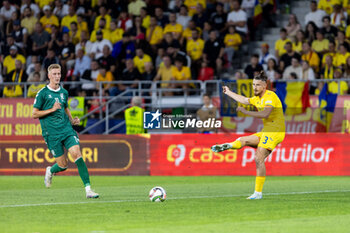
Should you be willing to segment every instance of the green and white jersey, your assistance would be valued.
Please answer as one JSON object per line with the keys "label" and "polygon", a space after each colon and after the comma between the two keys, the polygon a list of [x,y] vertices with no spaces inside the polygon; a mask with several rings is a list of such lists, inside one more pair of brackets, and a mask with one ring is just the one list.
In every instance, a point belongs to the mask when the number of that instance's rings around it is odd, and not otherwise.
{"label": "green and white jersey", "polygon": [[43,117],[39,118],[42,130],[42,134],[45,138],[45,136],[52,136],[65,134],[74,131],[67,115],[65,112],[65,108],[67,108],[68,104],[68,93],[61,85],[56,91],[48,86],[46,86],[39,91],[36,96],[33,107],[42,110],[47,110],[52,108],[55,102],[61,103],[61,109],[58,109],[54,112],[47,115]]}

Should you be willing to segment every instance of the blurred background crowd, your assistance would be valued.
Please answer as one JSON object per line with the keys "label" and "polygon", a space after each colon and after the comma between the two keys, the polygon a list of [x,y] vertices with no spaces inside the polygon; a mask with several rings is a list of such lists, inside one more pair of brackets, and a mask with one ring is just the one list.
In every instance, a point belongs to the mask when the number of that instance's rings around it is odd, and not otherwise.
{"label": "blurred background crowd", "polygon": [[[44,82],[47,78],[46,69],[50,64],[59,63],[62,67],[62,81],[84,81],[83,85],[71,83],[68,87],[71,96],[97,96],[96,85],[99,81],[131,81],[127,84],[103,84],[104,95],[114,96],[128,89],[136,87],[139,80],[158,81],[181,80],[242,79],[252,79],[256,73],[265,70],[269,80],[288,79],[308,80],[350,78],[350,55],[349,50],[350,26],[350,3],[346,0],[324,0],[307,2],[309,11],[301,17],[290,13],[290,4],[294,1],[260,0],[128,0],[15,0],[11,1],[3,0],[0,12],[1,70],[0,82]],[[252,41],[263,41],[266,30],[278,28],[279,37],[273,45],[261,42],[258,49],[252,49]],[[2,97],[22,97],[24,93],[20,86],[7,86],[1,85]],[[159,88],[194,88],[190,83],[162,83]],[[33,84],[28,88],[27,97],[32,97],[46,84]],[[340,83],[341,94],[348,94],[348,85],[345,81]],[[318,93],[320,89],[317,84],[311,84],[310,93]],[[288,21],[283,25],[278,22],[281,15],[288,16]],[[175,93],[165,91],[164,95],[171,96]],[[338,91],[338,83],[330,89]]]}

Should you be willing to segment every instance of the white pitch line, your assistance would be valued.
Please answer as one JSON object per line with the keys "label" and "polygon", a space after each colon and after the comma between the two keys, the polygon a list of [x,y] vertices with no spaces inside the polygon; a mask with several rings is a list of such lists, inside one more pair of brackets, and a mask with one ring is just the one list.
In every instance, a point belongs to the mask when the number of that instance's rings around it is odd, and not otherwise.
{"label": "white pitch line", "polygon": [[[47,203],[27,204],[5,205],[0,205],[0,208],[5,208],[26,207],[42,206],[61,205],[71,205],[88,204],[109,203],[115,203],[136,202],[143,202],[146,200],[112,200],[108,201],[90,200],[92,201],[76,202],[67,202]],[[317,191],[310,191],[296,192],[274,193],[266,193],[262,194],[265,196],[280,195],[297,195],[308,194],[327,193],[348,192],[350,192],[350,190],[321,190]],[[228,195],[206,196],[198,196],[184,197],[180,197],[166,198],[170,200],[190,199],[194,199],[215,198],[240,197],[245,197],[249,195],[247,194],[238,194],[234,195]]]}

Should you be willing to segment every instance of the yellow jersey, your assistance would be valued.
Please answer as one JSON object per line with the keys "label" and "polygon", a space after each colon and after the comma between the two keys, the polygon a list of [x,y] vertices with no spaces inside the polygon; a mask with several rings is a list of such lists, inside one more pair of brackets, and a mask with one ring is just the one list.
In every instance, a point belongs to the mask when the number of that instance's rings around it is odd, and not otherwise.
{"label": "yellow jersey", "polygon": [[204,10],[206,7],[206,0],[185,0],[183,4],[188,8],[188,15],[192,17],[196,12],[196,7],[199,2],[203,7]]}
{"label": "yellow jersey", "polygon": [[[153,31],[151,36],[150,37],[149,43],[152,45],[155,45],[161,43],[161,42],[163,38],[163,28],[160,26],[156,26]],[[148,38],[151,32],[151,28],[148,28],[146,32],[146,38]]]}
{"label": "yellow jersey", "polygon": [[9,55],[5,57],[3,62],[3,66],[7,68],[7,74],[11,72],[11,71],[15,69],[15,60],[20,60],[25,67],[26,59],[23,55],[19,54],[17,54],[15,58],[13,58]]}
{"label": "yellow jersey", "polygon": [[191,40],[187,41],[186,50],[188,54],[191,58],[191,59],[196,60],[200,59],[203,53],[204,45],[205,45],[204,40],[200,39],[195,40],[197,41]]}
{"label": "yellow jersey", "polygon": [[266,91],[262,97],[256,96],[249,98],[249,103],[256,107],[259,111],[263,111],[265,107],[273,107],[273,109],[271,113],[268,118],[264,118],[263,121],[264,127],[261,132],[285,132],[285,119],[284,117],[282,104],[278,96],[272,91],[266,90]]}
{"label": "yellow jersey", "polygon": [[103,17],[100,15],[96,17],[94,24],[94,29],[98,29],[99,27],[99,22],[101,18],[104,18],[106,22],[105,27],[106,29],[110,29],[110,23],[112,19],[110,15],[106,14],[108,15],[106,15]]}
{"label": "yellow jersey", "polygon": [[332,12],[333,14],[333,6],[337,4],[341,4],[342,3],[338,0],[320,0],[318,3],[318,8],[325,11],[326,13],[330,15]]}
{"label": "yellow jersey", "polygon": [[295,42],[291,45],[293,46],[293,50],[299,53],[303,52],[302,51],[302,42],[299,41],[298,43]]}
{"label": "yellow jersey", "polygon": [[72,16],[68,15],[64,16],[61,21],[61,27],[65,26],[66,27],[70,30],[71,30],[71,26],[69,25],[73,22],[76,22],[77,24],[77,16],[76,14]]}
{"label": "yellow jersey", "polygon": [[[343,95],[347,94],[348,90],[348,84],[344,81],[340,81],[340,90],[338,86],[338,82],[330,82],[328,85],[328,91],[332,93],[337,94]],[[338,89],[341,91],[339,92],[341,93],[338,93]]]}
{"label": "yellow jersey", "polygon": [[224,38],[224,42],[225,46],[229,47],[233,47],[236,50],[238,50],[240,45],[242,44],[242,40],[240,35],[237,33],[233,33],[235,34],[226,34]]}
{"label": "yellow jersey", "polygon": [[279,56],[281,56],[285,53],[286,53],[285,47],[284,49],[286,43],[288,42],[292,42],[288,38],[284,40],[280,39],[275,42],[275,50],[278,51]]}
{"label": "yellow jersey", "polygon": [[168,24],[166,25],[163,32],[164,35],[169,32],[172,33],[176,33],[181,34],[183,29],[182,30],[182,25],[178,23],[174,24],[176,25]]}
{"label": "yellow jersey", "polygon": [[59,26],[59,22],[58,18],[54,15],[52,14],[48,19],[45,15],[41,17],[40,22],[43,26],[46,31],[50,34],[51,34],[51,26],[54,25],[58,27]]}
{"label": "yellow jersey", "polygon": [[[98,30],[101,30],[99,29],[97,30],[93,30],[90,36],[90,41],[92,42],[96,42],[97,40],[96,34]],[[110,31],[107,29],[102,29],[101,32],[102,30],[102,35],[103,39],[108,39],[109,41],[109,37]]]}
{"label": "yellow jersey", "polygon": [[145,63],[148,62],[152,62],[152,58],[149,55],[145,54],[144,55],[142,58],[140,58],[137,56],[136,55],[133,59],[134,63],[138,70],[140,74],[143,74],[145,71]]}
{"label": "yellow jersey", "polygon": [[333,63],[331,63],[335,66],[337,65],[338,53],[329,52],[325,54],[322,59],[322,66],[324,65],[326,61],[326,57],[329,56],[331,56],[333,60]]}
{"label": "yellow jersey", "polygon": [[35,0],[35,2],[39,7],[40,8],[42,9],[45,5],[51,5],[52,2],[54,2],[54,0]]}
{"label": "yellow jersey", "polygon": [[142,22],[142,26],[146,29],[148,29],[150,26],[150,15],[148,15],[144,18],[143,18]]}
{"label": "yellow jersey", "polygon": [[306,61],[308,62],[310,66],[315,67],[318,69],[315,71],[318,71],[319,63],[320,65],[320,59],[316,52],[311,51],[307,54],[303,54],[302,56],[302,60]]}
{"label": "yellow jersey", "polygon": [[122,28],[118,28],[113,31],[109,31],[107,37],[108,40],[113,44],[114,44],[120,41],[120,39],[121,41],[124,33],[124,30]]}
{"label": "yellow jersey", "polygon": [[339,54],[336,56],[335,66],[338,67],[346,64],[346,61],[349,56],[350,58],[350,53],[348,52],[344,53],[346,54],[337,53]]}
{"label": "yellow jersey", "polygon": [[[163,64],[165,63],[161,63],[160,67],[159,67],[157,75],[159,75],[161,77],[161,81],[170,81],[173,76],[173,70],[177,68],[176,67],[172,65],[168,68]],[[164,88],[166,88],[170,86],[170,83],[161,83],[161,87]]]}
{"label": "yellow jersey", "polygon": [[172,76],[173,76],[175,80],[179,81],[186,80],[190,80],[191,78],[191,72],[189,68],[190,67],[184,66],[183,66],[181,70],[178,70],[178,68],[174,66],[172,69]]}
{"label": "yellow jersey", "polygon": [[[183,31],[182,36],[182,37],[188,40],[191,40],[192,38],[192,29],[191,29],[188,27]],[[198,27],[195,28],[198,30],[199,34],[200,37],[202,33],[202,29]]]}

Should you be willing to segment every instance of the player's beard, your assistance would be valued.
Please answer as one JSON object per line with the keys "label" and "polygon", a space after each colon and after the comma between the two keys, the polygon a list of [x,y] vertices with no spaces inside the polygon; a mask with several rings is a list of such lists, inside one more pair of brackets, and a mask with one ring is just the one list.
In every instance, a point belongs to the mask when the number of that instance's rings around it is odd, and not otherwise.
{"label": "player's beard", "polygon": [[260,95],[262,91],[255,91],[254,89],[254,94],[255,96],[259,96]]}

